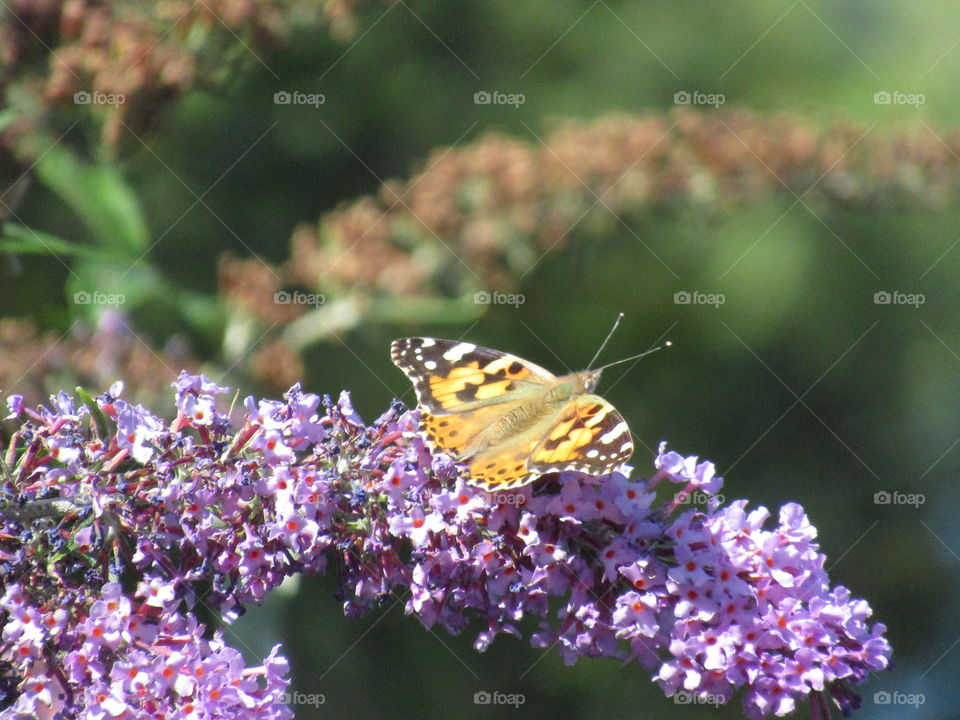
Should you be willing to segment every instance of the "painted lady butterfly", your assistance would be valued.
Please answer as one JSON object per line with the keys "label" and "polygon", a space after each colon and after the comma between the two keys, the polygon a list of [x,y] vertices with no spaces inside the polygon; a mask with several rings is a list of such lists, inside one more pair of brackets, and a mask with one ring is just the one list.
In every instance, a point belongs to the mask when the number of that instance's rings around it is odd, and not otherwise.
{"label": "painted lady butterfly", "polygon": [[422,429],[434,448],[468,464],[469,482],[490,491],[523,487],[546,473],[572,469],[597,476],[614,470],[630,459],[634,448],[629,427],[617,410],[607,401],[593,393],[604,367],[557,377],[545,369],[513,355],[469,343],[422,337],[396,339],[391,346],[391,359],[413,382],[422,414]]}

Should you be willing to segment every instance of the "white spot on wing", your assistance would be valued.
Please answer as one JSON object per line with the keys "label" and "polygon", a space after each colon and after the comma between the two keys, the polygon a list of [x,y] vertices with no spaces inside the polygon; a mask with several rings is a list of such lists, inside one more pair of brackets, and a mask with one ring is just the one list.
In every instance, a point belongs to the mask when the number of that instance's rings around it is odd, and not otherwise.
{"label": "white spot on wing", "polygon": [[421,342],[421,347],[431,347],[436,344],[436,340],[433,338],[423,338]]}
{"label": "white spot on wing", "polygon": [[609,412],[605,409],[594,415],[584,422],[584,425],[589,428],[594,426],[600,423],[604,420],[608,413]]}
{"label": "white spot on wing", "polygon": [[605,444],[608,444],[620,437],[629,431],[628,427],[625,422],[620,422],[612,429],[600,437],[600,441]]}
{"label": "white spot on wing", "polygon": [[432,360],[427,360],[429,361],[424,362],[424,367],[429,370],[432,370],[436,368],[437,364],[436,362]]}
{"label": "white spot on wing", "polygon": [[451,362],[457,362],[466,354],[476,349],[475,345],[471,343],[459,343],[446,351],[443,356],[444,359]]}

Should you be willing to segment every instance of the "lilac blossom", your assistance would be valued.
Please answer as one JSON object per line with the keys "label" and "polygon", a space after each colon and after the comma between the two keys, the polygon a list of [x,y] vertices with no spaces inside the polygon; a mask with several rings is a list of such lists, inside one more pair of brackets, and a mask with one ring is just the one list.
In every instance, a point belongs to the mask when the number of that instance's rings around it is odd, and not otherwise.
{"label": "lilac blossom", "polygon": [[[660,447],[649,480],[618,472],[598,478],[564,471],[518,491],[490,494],[472,486],[448,456],[430,451],[418,429],[418,413],[396,404],[369,426],[363,423],[345,392],[336,401],[291,388],[282,401],[246,398],[244,420],[235,426],[218,409],[218,396],[228,391],[203,377],[184,374],[174,383],[176,419],[169,423],[123,400],[120,382],[98,398],[56,395],[48,408],[28,409],[15,396],[7,401],[14,428],[4,456],[0,540],[0,668],[0,708],[10,708],[14,717],[177,718],[197,716],[291,718],[283,702],[288,669],[278,647],[257,667],[247,667],[238,653],[196,619],[201,588],[212,588],[201,601],[228,622],[291,575],[324,573],[330,563],[340,569],[345,613],[355,616],[406,590],[406,611],[426,625],[457,634],[472,627],[481,652],[500,634],[521,635],[520,619],[533,616],[540,623],[529,639],[535,647],[557,647],[566,663],[603,656],[635,663],[666,692],[724,704],[738,696],[748,717],[783,716],[807,700],[816,713],[830,700],[847,713],[860,703],[853,687],[888,665],[891,652],[882,623],[869,624],[870,606],[841,586],[831,586],[813,527],[800,505],[786,504],[776,518],[740,499],[725,505],[718,495],[724,484],[713,465]],[[695,491],[710,498],[702,510],[677,497]],[[657,486],[665,480],[681,493],[658,500]],[[119,553],[115,534],[124,534],[133,553]],[[125,590],[119,581],[133,570],[140,581]]]}

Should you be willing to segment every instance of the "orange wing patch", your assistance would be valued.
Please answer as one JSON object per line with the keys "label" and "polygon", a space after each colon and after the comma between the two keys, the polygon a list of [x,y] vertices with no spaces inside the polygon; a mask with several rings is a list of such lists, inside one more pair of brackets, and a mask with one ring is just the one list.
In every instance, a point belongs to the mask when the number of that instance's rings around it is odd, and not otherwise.
{"label": "orange wing patch", "polygon": [[576,460],[584,455],[579,449],[587,446],[592,442],[595,436],[591,430],[584,428],[578,428],[559,438],[553,439],[555,444],[544,443],[543,447],[534,452],[531,459],[536,463],[553,464]]}
{"label": "orange wing patch", "polygon": [[450,409],[462,405],[464,401],[460,397],[468,390],[469,400],[474,396],[477,388],[482,386],[486,378],[486,372],[480,368],[478,362],[472,362],[467,365],[452,368],[447,375],[428,375],[428,381],[431,395],[435,402],[443,409]]}
{"label": "orange wing patch", "polygon": [[467,443],[470,439],[470,433],[463,428],[463,420],[470,420],[471,413],[453,416],[437,416],[423,412],[421,422],[421,427],[435,447],[455,457],[461,456]]}
{"label": "orange wing patch", "polygon": [[525,380],[531,378],[534,374],[531,368],[512,355],[504,355],[488,363],[484,367],[485,372],[492,375],[500,375],[515,380]]}
{"label": "orange wing patch", "polygon": [[450,368],[447,374],[429,374],[427,380],[431,397],[440,409],[451,410],[470,402],[495,399],[514,391],[517,387],[517,383],[534,377],[531,370],[518,361],[505,357],[488,363],[482,366],[477,360]]}
{"label": "orange wing patch", "polygon": [[611,471],[629,459],[634,449],[629,429],[618,412],[606,401],[596,395],[584,395],[567,406],[555,424],[532,452],[528,463],[531,469],[540,473],[566,469],[599,474]]}
{"label": "orange wing patch", "polygon": [[484,445],[484,432],[495,425],[501,419],[504,412],[503,406],[489,405],[459,412],[433,414],[422,409],[421,428],[434,447],[447,453],[458,459],[463,459],[483,449]]}
{"label": "orange wing patch", "polygon": [[575,405],[560,418],[532,454],[531,458],[534,462],[549,464],[561,463],[583,456],[579,449],[592,443],[597,434],[594,428],[603,420],[603,405],[596,403],[591,403],[584,406]]}
{"label": "orange wing patch", "polygon": [[533,438],[528,442],[520,443],[504,448],[492,448],[488,451],[479,454],[470,462],[469,469],[471,480],[488,490],[505,489],[519,487],[528,483],[540,473],[531,471],[527,466],[527,460],[531,452],[538,443],[540,438]]}

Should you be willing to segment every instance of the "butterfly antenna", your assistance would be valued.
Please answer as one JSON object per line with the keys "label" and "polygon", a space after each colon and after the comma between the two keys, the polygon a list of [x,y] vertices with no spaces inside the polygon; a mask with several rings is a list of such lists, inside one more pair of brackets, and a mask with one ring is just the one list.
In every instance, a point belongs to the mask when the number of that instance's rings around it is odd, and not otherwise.
{"label": "butterfly antenna", "polygon": [[616,330],[624,316],[624,313],[620,312],[608,334],[598,349],[587,367],[588,370],[592,367]]}
{"label": "butterfly antenna", "polygon": [[616,361],[600,367],[598,370],[604,370],[610,367],[627,362],[645,357],[658,351],[672,346],[672,342],[667,341],[656,347],[639,354]]}

